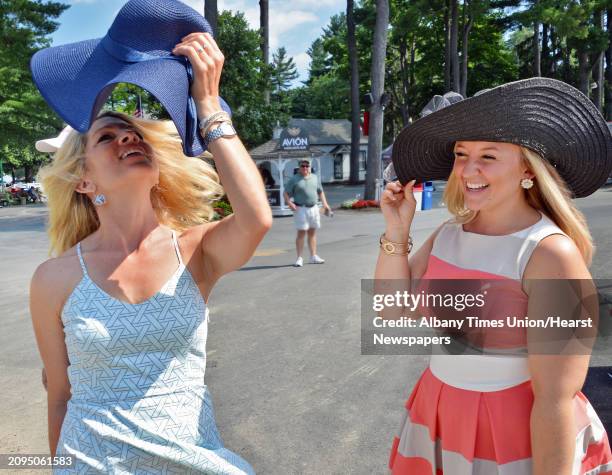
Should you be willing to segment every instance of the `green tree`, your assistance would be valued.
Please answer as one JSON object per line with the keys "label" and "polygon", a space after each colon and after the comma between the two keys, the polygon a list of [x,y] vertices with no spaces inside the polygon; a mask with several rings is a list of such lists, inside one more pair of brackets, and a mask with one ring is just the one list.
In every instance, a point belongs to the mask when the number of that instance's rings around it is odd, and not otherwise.
{"label": "green tree", "polygon": [[[607,114],[612,118],[612,66],[612,53],[609,0],[390,0],[390,29],[385,61],[385,91],[392,100],[385,110],[383,143],[388,146],[400,129],[419,117],[419,112],[434,94],[442,94],[451,87],[460,89],[463,95],[470,96],[480,90],[522,78],[533,77],[540,55],[540,71],[542,75],[563,80],[589,93],[595,103],[601,104],[604,89]],[[333,16],[308,51],[311,58],[309,77],[304,86],[290,90],[291,114],[307,117],[335,117],[345,112],[348,119],[350,110],[344,108],[346,85],[350,84],[347,19],[343,12]],[[376,14],[376,0],[354,0],[354,10],[360,97],[371,89],[370,75]],[[333,88],[335,98],[319,93],[323,86]],[[598,87],[592,90],[591,81],[596,81]],[[603,69],[605,60],[605,82]]]}
{"label": "green tree", "polygon": [[273,128],[277,120],[286,123],[288,117],[281,105],[276,103],[266,104],[264,94],[270,87],[267,67],[263,62],[260,44],[260,31],[250,29],[244,14],[224,11],[218,16],[218,43],[226,58],[221,79],[220,93],[232,108],[234,124],[242,139],[248,147],[263,143],[271,137]]}
{"label": "green tree", "polygon": [[272,67],[271,83],[275,94],[278,96],[284,91],[288,89],[291,84],[299,75],[297,71],[296,66],[292,57],[288,57],[285,47],[281,47],[273,54]]}
{"label": "green tree", "polygon": [[[314,40],[307,52],[311,58],[308,79],[304,86],[290,90],[292,115],[296,117],[315,118],[336,118],[351,119],[350,106],[350,76],[347,19],[344,12],[331,17],[328,24],[322,30],[322,35]],[[360,45],[356,50],[358,65],[358,96],[361,97],[369,89],[369,65],[372,39],[371,30],[374,26],[375,17],[373,5],[360,6],[356,2],[353,7],[355,23],[355,43]]]}
{"label": "green tree", "polygon": [[57,29],[59,23],[55,21],[69,6],[56,2],[46,2],[30,0],[1,0],[0,5],[0,148],[4,157],[8,162],[9,172],[22,167],[27,179],[31,179],[36,167],[47,158],[34,150],[34,141],[46,136],[56,135],[62,129],[62,123],[46,104],[33,84],[29,67],[31,56],[38,50],[50,44],[49,35]]}
{"label": "green tree", "polygon": [[307,51],[307,53],[310,57],[309,73],[309,77],[305,84],[309,84],[313,79],[330,72],[331,68],[329,55],[325,49],[322,38],[316,38]]}
{"label": "green tree", "polygon": [[[567,0],[530,0],[528,8],[515,10],[508,18],[518,29],[512,36],[519,63],[519,77],[529,77],[538,72],[538,61],[541,65],[541,74],[563,80],[577,87],[586,95],[591,94],[590,79],[594,76],[599,85],[593,100],[601,103],[601,90],[603,86],[603,73],[601,67],[605,52],[610,42],[603,20],[608,4],[607,0],[591,0],[587,1]],[[522,29],[533,30],[539,22],[542,26],[541,39],[534,36],[533,31],[525,33]]]}
{"label": "green tree", "polygon": [[288,96],[291,106],[291,113],[292,117],[327,119],[344,119],[349,117],[350,104],[349,99],[349,84],[342,79],[332,74],[326,74],[321,76],[314,78],[309,85],[298,88],[288,91]]}
{"label": "green tree", "polygon": [[125,113],[133,116],[136,112],[140,102],[144,116],[149,118],[170,120],[170,117],[159,101],[149,92],[134,85],[125,83],[121,83],[116,86],[105,104],[105,108]]}

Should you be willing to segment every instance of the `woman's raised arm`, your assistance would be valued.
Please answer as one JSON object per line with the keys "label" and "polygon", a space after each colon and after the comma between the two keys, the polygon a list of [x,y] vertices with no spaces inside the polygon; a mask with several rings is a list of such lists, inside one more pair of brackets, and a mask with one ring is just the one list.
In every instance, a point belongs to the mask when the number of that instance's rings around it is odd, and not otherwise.
{"label": "woman's raised arm", "polygon": [[[208,148],[212,154],[222,183],[234,211],[233,215],[219,222],[205,227],[201,242],[204,260],[209,270],[213,282],[222,275],[238,268],[249,260],[261,240],[272,224],[272,216],[261,175],[239,138],[235,136],[221,138],[210,143]],[[174,50],[174,54],[187,56],[194,70],[194,80],[191,91],[198,109],[198,117],[203,120],[222,110],[219,101],[219,85],[224,58],[211,35],[207,33],[194,33],[187,36]]]}

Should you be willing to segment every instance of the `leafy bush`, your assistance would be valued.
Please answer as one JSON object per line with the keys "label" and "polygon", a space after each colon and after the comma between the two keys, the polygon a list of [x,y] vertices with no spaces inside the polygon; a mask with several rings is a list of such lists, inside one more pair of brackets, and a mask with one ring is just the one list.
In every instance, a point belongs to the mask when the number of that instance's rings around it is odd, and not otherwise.
{"label": "leafy bush", "polygon": [[233,213],[233,209],[226,196],[225,195],[222,199],[214,203],[213,202],[213,207],[215,214],[214,220],[221,219]]}
{"label": "leafy bush", "polygon": [[16,202],[11,194],[11,193],[4,191],[6,192],[0,192],[0,205],[9,205],[16,204]]}

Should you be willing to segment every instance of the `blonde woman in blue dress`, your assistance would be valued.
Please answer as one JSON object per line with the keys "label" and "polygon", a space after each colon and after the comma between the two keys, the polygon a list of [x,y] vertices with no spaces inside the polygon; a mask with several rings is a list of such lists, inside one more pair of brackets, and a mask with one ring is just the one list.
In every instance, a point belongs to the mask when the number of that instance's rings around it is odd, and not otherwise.
{"label": "blonde woman in blue dress", "polygon": [[[253,473],[252,467],[239,456],[224,448],[218,433],[204,377],[206,363],[207,301],[218,278],[246,264],[271,224],[271,213],[259,172],[236,134],[223,136],[207,144],[217,170],[199,158],[185,157],[172,123],[137,119],[114,113],[102,113],[86,134],[72,132],[51,163],[39,173],[49,199],[49,235],[53,257],[39,266],[31,281],[31,315],[48,382],[48,425],[50,454],[73,457],[73,468],[56,469],[56,473]],[[218,88],[224,57],[210,34],[194,33],[185,37],[172,53],[188,58],[193,68],[192,94],[201,119],[221,111]],[[226,192],[235,214],[212,223],[212,202]]]}

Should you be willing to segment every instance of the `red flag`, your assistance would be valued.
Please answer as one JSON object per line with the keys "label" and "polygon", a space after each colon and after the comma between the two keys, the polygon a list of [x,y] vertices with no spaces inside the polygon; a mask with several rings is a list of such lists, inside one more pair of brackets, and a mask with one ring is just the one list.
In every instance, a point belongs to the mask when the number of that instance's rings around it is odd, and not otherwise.
{"label": "red flag", "polygon": [[138,94],[138,100],[137,107],[133,115],[133,116],[137,118],[141,118],[144,117],[144,112],[142,107],[142,103],[141,96],[142,95]]}

